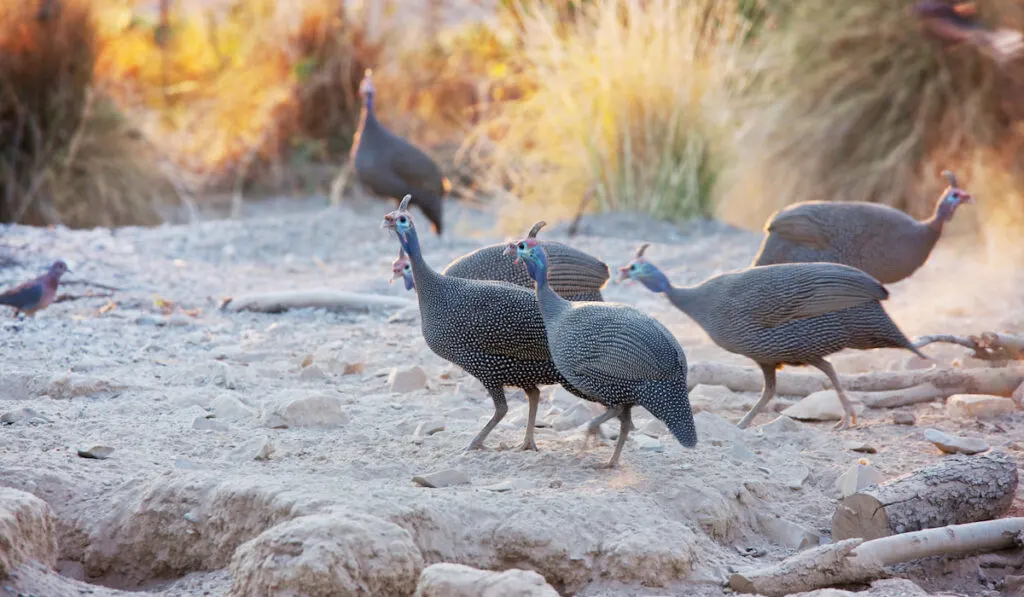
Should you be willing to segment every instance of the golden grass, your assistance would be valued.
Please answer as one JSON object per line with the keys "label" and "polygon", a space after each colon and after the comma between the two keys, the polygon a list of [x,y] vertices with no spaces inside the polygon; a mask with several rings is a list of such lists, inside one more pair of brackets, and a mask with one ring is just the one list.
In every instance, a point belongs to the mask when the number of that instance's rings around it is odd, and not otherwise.
{"label": "golden grass", "polygon": [[40,14],[38,2],[0,3],[0,132],[0,221],[34,224],[65,224],[71,226],[150,224],[158,222],[155,203],[171,196],[173,190],[159,171],[155,156],[142,145],[135,130],[121,117],[102,92],[93,89],[93,66],[99,49],[89,0],[63,0],[56,11]]}
{"label": "golden grass", "polygon": [[530,208],[510,210],[507,226],[520,228],[526,220],[563,217],[573,212],[586,192],[596,190],[594,206],[603,209],[641,210],[660,216],[686,218],[707,212],[711,190],[719,168],[719,142],[723,132],[722,95],[724,82],[734,72],[729,58],[748,29],[734,2],[655,0],[643,3],[618,0],[596,0],[576,7],[573,18],[565,21],[548,2],[527,2],[516,7],[520,45],[511,62],[523,97],[495,105],[494,113],[475,129],[471,153],[486,165],[491,190],[507,189]]}
{"label": "golden grass", "polygon": [[[810,200],[860,200],[887,203],[919,217],[929,214],[944,183],[937,174],[945,167],[956,171],[964,187],[974,190],[981,205],[975,213],[992,214],[1005,211],[991,204],[1018,200],[1003,192],[1024,183],[1024,170],[1015,161],[1018,134],[1010,123],[1021,105],[1013,106],[1011,81],[1024,75],[1024,62],[1011,63],[1003,73],[971,46],[945,50],[925,34],[903,0],[868,0],[851,4],[823,0],[779,3],[789,10],[784,22],[769,31],[751,48],[745,63],[751,74],[734,117],[744,124],[738,137],[736,159],[716,197],[720,216],[745,226],[760,227],[771,212],[789,203]],[[988,23],[1014,27],[1024,26],[1024,6],[1012,0],[978,0],[978,9]],[[979,190],[981,166],[1004,171],[1001,186]],[[974,207],[960,211],[967,218]]]}

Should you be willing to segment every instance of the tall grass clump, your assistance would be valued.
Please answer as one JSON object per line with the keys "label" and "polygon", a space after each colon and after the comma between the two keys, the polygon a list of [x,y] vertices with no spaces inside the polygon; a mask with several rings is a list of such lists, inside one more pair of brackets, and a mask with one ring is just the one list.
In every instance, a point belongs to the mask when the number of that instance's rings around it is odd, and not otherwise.
{"label": "tall grass clump", "polygon": [[513,56],[511,70],[521,92],[517,98],[495,104],[491,115],[476,128],[470,149],[487,164],[492,188],[505,189],[531,207],[529,219],[562,217],[574,211],[585,193],[594,192],[594,206],[604,209],[641,210],[661,217],[684,218],[708,213],[712,189],[720,167],[719,143],[725,122],[719,109],[725,81],[734,73],[730,57],[749,26],[734,2],[707,0],[654,0],[648,1],[598,0],[576,3],[568,18],[549,3],[539,0],[515,4],[516,25],[521,46]]}
{"label": "tall grass clump", "polygon": [[76,227],[158,223],[156,204],[173,196],[174,189],[162,175],[155,154],[103,93],[93,87],[93,69],[99,49],[89,0],[67,0],[57,3],[19,2],[0,3],[0,221],[38,225],[61,224]]}
{"label": "tall grass clump", "polygon": [[[745,124],[737,140],[737,159],[721,188],[720,215],[749,226],[760,226],[771,212],[789,203],[810,200],[880,201],[921,217],[930,213],[943,183],[937,175],[942,168],[955,169],[963,185],[979,194],[978,213],[989,213],[990,206],[1003,200],[1003,192],[981,197],[976,172],[979,159],[1010,174],[1001,179],[1015,187],[1024,182],[1024,172],[1016,148],[1024,138],[1013,123],[1024,115],[1024,97],[1015,81],[1024,81],[1024,60],[1011,63],[1001,69],[970,45],[946,49],[926,34],[903,0],[867,0],[850,4],[825,0],[785,1],[786,17],[775,27],[764,31],[747,56],[750,77],[737,105],[737,118]],[[977,7],[987,25],[1024,26],[1024,6],[1012,0],[978,0]]]}

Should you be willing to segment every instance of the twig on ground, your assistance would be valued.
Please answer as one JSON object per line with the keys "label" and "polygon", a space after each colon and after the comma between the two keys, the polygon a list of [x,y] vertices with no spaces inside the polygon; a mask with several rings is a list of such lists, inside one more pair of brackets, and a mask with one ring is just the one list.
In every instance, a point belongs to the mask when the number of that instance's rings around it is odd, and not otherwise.
{"label": "twig on ground", "polygon": [[320,289],[318,290],[259,293],[225,298],[220,305],[221,310],[238,311],[243,310],[268,313],[278,313],[292,309],[311,308],[320,308],[332,311],[368,311],[374,308],[401,308],[413,305],[412,301],[402,298],[383,295],[357,293]]}
{"label": "twig on ground", "polygon": [[960,336],[945,334],[922,336],[915,343],[915,347],[919,348],[934,343],[947,343],[959,345],[972,350],[974,358],[991,361],[1024,360],[1024,337],[993,332],[985,332],[978,336]]}

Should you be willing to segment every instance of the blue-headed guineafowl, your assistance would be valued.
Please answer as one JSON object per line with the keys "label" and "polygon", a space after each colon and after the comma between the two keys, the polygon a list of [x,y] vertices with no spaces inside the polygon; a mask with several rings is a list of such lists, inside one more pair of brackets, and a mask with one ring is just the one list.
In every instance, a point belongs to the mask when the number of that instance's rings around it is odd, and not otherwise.
{"label": "blue-headed guineafowl", "polygon": [[534,238],[526,238],[516,243],[509,244],[506,251],[525,262],[527,270],[536,283],[536,299],[542,315],[552,359],[559,370],[573,386],[609,407],[608,412],[592,421],[588,428],[588,436],[597,432],[602,422],[616,415],[620,418],[621,428],[613,456],[604,467],[616,466],[631,426],[631,408],[639,404],[665,424],[684,447],[696,446],[697,437],[686,384],[687,366],[684,351],[672,334],[656,319],[630,306],[603,302],[571,302],[558,295],[548,283],[548,263],[545,248]]}
{"label": "blue-headed guineafowl", "polygon": [[372,80],[372,71],[367,69],[360,87],[363,104],[358,128],[354,136],[350,156],[354,172],[361,185],[375,195],[398,200],[409,193],[415,197],[413,204],[421,209],[432,224],[436,233],[440,235],[443,229],[443,202],[450,185],[435,162],[419,149],[387,129],[377,120],[374,107],[375,89]]}
{"label": "blue-headed guineafowl", "polygon": [[533,292],[506,282],[468,280],[439,274],[427,264],[421,252],[417,231],[408,208],[410,197],[406,196],[396,210],[383,216],[382,226],[396,232],[402,248],[409,258],[420,310],[422,334],[429,348],[436,354],[460,367],[482,383],[494,402],[495,414],[470,444],[470,449],[482,448],[484,440],[508,411],[503,387],[508,386],[523,388],[529,400],[529,418],[523,449],[535,450],[534,427],[540,397],[538,385],[560,384],[580,398],[588,398],[568,383],[551,360],[543,321]]}
{"label": "blue-headed guineafowl", "polygon": [[891,284],[907,278],[926,262],[946,223],[950,221],[959,205],[973,202],[971,195],[959,188],[954,173],[943,171],[949,185],[938,199],[933,216],[925,221],[919,222],[904,212],[886,205],[863,202],[832,202],[814,201],[795,204],[776,212],[769,220],[765,228],[766,236],[752,266],[793,263],[828,262],[848,265],[863,270],[883,284]]}
{"label": "blue-headed guineafowl", "polygon": [[831,263],[784,264],[750,268],[717,275],[694,287],[674,287],[666,276],[643,256],[648,244],[644,244],[637,251],[634,259],[620,270],[620,279],[635,279],[653,291],[665,294],[674,305],[694,320],[723,349],[752,359],[761,367],[765,380],[762,397],[738,424],[744,429],[775,394],[775,370],[783,365],[811,365],[826,374],[835,388],[846,414],[836,427],[845,428],[856,423],[856,416],[832,366],[824,357],[843,349],[904,348],[924,357],[903,334],[879,303],[888,298],[888,291],[876,280],[859,269]]}

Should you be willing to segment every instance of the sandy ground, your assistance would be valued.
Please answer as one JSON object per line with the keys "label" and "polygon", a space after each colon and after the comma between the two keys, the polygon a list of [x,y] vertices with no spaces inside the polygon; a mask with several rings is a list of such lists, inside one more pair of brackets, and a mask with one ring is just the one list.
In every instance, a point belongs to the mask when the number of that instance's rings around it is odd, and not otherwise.
{"label": "sandy ground", "polygon": [[[250,205],[243,221],[215,220],[156,228],[78,231],[4,227],[0,241],[23,265],[0,270],[3,288],[38,273],[56,257],[70,263],[68,281],[85,280],[119,287],[115,295],[58,303],[32,320],[0,319],[0,413],[30,408],[40,416],[0,427],[0,485],[25,490],[47,501],[59,520],[59,578],[31,565],[0,585],[0,595],[24,593],[44,597],[87,594],[229,595],[240,578],[261,582],[251,563],[236,552],[276,524],[308,515],[370,516],[406,530],[426,564],[448,561],[495,569],[515,567],[537,569],[563,594],[584,596],[723,595],[722,583],[732,569],[779,560],[794,552],[791,529],[827,536],[837,496],[836,478],[862,457],[890,478],[944,458],[922,435],[927,426],[985,440],[1020,457],[1024,417],[1020,412],[987,422],[948,420],[940,403],[915,406],[916,426],[893,425],[891,411],[865,410],[859,428],[835,433],[831,423],[797,423],[794,430],[730,428],[757,396],[697,388],[699,448],[686,451],[669,436],[659,437],[663,452],[628,443],[618,471],[594,470],[610,456],[611,441],[582,453],[580,429],[538,429],[538,454],[516,451],[524,432],[525,400],[510,389],[510,414],[488,439],[486,451],[468,453],[464,449],[493,411],[480,385],[431,353],[422,340],[416,308],[349,315],[307,309],[280,314],[228,313],[217,309],[221,298],[254,291],[324,288],[416,298],[388,280],[398,242],[377,226],[388,205],[360,200],[333,209],[318,199]],[[945,238],[924,269],[909,280],[892,286],[887,308],[908,335],[1020,329],[1024,323],[1024,287],[1008,265],[978,254],[977,244]],[[581,236],[569,241],[618,268],[642,240],[657,243],[646,253],[677,283],[690,283],[750,263],[761,235],[706,221],[677,227],[619,215],[586,219]],[[715,347],[698,327],[664,300],[635,285],[608,285],[605,299],[633,304],[655,315],[676,334],[691,362],[712,360],[748,366],[750,362]],[[1020,569],[984,567],[970,559],[959,562],[927,562],[898,572],[929,591],[965,595],[1001,595],[1002,578]],[[426,258],[437,268],[482,244],[499,241],[488,215],[454,207],[454,237],[442,242],[425,237]],[[832,361],[841,373],[906,368],[910,355],[897,349],[835,354]],[[305,413],[322,427],[273,429],[274,414],[295,398],[340,404],[340,410]],[[412,477],[447,468],[463,470],[471,484],[437,489],[415,486]],[[428,387],[405,393],[389,392],[388,374],[414,366],[425,369]],[[580,401],[547,387],[539,419],[549,424]],[[955,347],[928,347],[940,366],[958,365],[965,353]],[[115,448],[107,460],[81,459],[75,451],[97,445]],[[852,439],[870,443],[879,453],[866,456],[843,448]],[[418,425],[443,422],[444,431],[414,438]],[[87,287],[67,283],[61,291],[81,296]],[[541,235],[566,241],[562,226]],[[754,423],[767,424],[778,415],[769,411]],[[155,299],[177,304],[169,314]]]}

